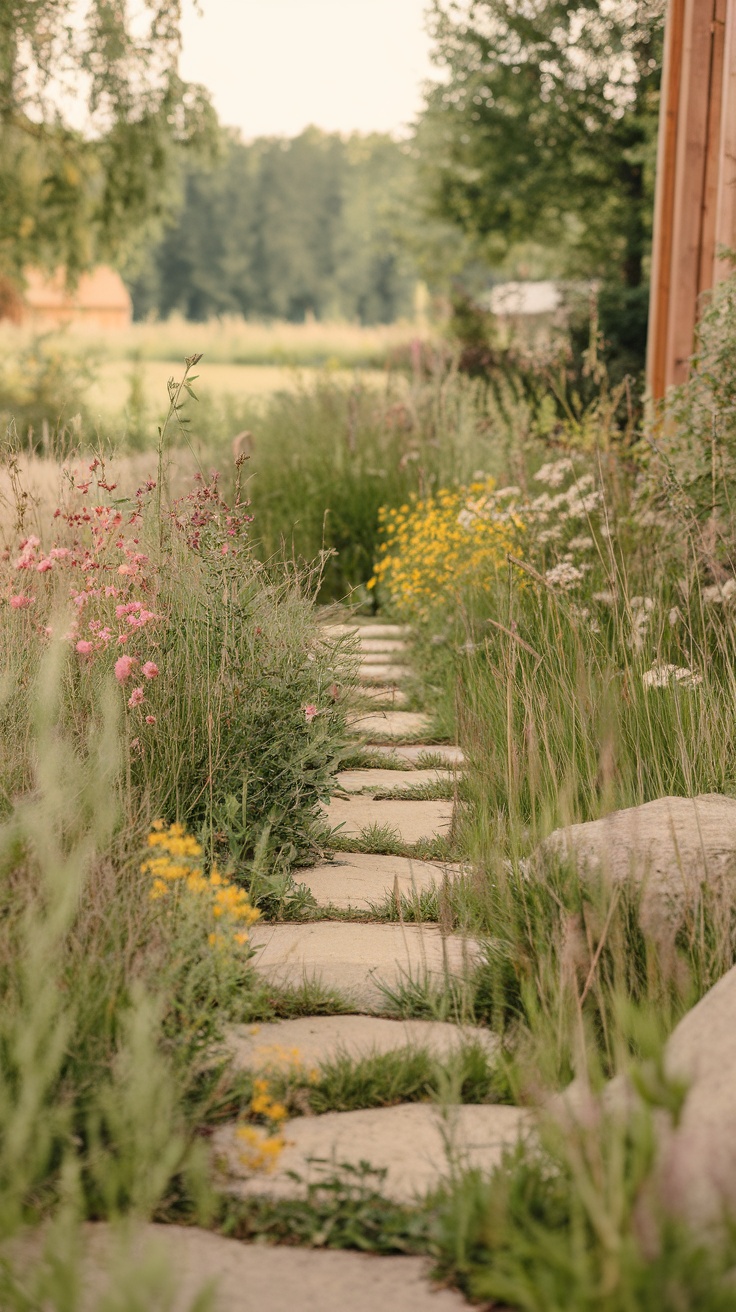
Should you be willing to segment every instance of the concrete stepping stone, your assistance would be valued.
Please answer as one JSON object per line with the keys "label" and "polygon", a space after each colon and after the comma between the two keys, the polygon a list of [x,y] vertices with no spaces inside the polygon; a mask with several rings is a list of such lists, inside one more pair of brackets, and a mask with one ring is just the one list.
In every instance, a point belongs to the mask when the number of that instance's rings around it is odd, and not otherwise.
{"label": "concrete stepping stone", "polygon": [[357,795],[348,799],[334,798],[322,810],[330,826],[338,829],[341,837],[357,838],[367,829],[374,826],[388,827],[396,833],[401,842],[411,845],[421,840],[448,835],[453,815],[453,802],[448,800],[377,800],[371,797]]}
{"label": "concrete stepping stone", "polygon": [[[104,1304],[118,1305],[121,1271],[141,1270],[137,1283],[146,1279],[142,1273],[149,1259],[171,1273],[172,1299],[164,1299],[167,1312],[189,1312],[206,1284],[215,1287],[211,1312],[342,1312],[448,1312],[462,1312],[468,1306],[459,1292],[434,1287],[430,1282],[431,1263],[420,1257],[367,1254],[357,1252],[246,1243],[192,1227],[145,1224],[136,1232],[123,1250],[115,1232],[105,1224],[90,1224],[83,1231],[83,1291],[79,1312],[93,1312]],[[151,1305],[163,1306],[153,1288]]]}
{"label": "concrete stepping stone", "polygon": [[358,677],[360,682],[369,684],[374,683],[390,684],[400,682],[407,677],[408,667],[394,664],[364,664],[359,667]]}
{"label": "concrete stepping stone", "polygon": [[258,1025],[238,1025],[228,1032],[227,1043],[237,1069],[271,1070],[284,1071],[297,1064],[307,1072],[344,1056],[356,1061],[375,1055],[386,1054],[408,1048],[427,1051],[440,1062],[471,1044],[481,1047],[492,1059],[500,1047],[497,1036],[487,1029],[425,1020],[397,1020],[360,1015],[303,1017]]}
{"label": "concrete stepping stone", "polygon": [[361,666],[369,666],[384,665],[394,662],[401,668],[404,675],[409,671],[409,665],[401,663],[401,653],[378,651],[374,652],[361,649],[360,656]]}
{"label": "concrete stepping stone", "polygon": [[430,719],[426,714],[419,712],[395,711],[360,714],[350,722],[353,729],[372,738],[389,738],[399,740],[414,739],[429,731]]}
{"label": "concrete stepping stone", "polygon": [[295,883],[306,885],[319,905],[336,907],[342,910],[369,910],[371,905],[383,903],[388,895],[392,895],[397,885],[399,894],[411,900],[441,884],[446,873],[457,874],[457,867],[396,856],[361,853],[341,853],[334,862],[324,863],[295,873]]}
{"label": "concrete stepping stone", "polygon": [[408,704],[408,696],[404,691],[394,686],[375,686],[366,684],[361,686],[357,691],[357,695],[361,700],[373,703],[384,704],[390,707],[401,707]]}
{"label": "concrete stepping stone", "polygon": [[381,639],[400,640],[406,639],[411,633],[409,626],[393,624],[339,623],[324,626],[323,631],[331,637],[358,636],[361,641]]}
{"label": "concrete stepping stone", "polygon": [[351,793],[386,791],[407,788],[414,788],[441,783],[452,785],[455,777],[451,771],[434,768],[429,769],[401,770],[372,768],[346,770],[338,773],[336,780],[338,787],[344,791]]}
{"label": "concrete stepping stone", "polygon": [[409,764],[417,762],[424,754],[429,753],[436,757],[441,757],[448,767],[461,767],[464,763],[464,755],[462,747],[444,744],[432,745],[415,744],[405,745],[379,744],[367,744],[366,747],[371,753],[390,758],[397,758]]}
{"label": "concrete stepping stone", "polygon": [[386,661],[387,657],[398,660],[404,658],[409,649],[407,642],[399,639],[364,637],[360,636],[360,653],[363,660],[367,661],[373,657]]}
{"label": "concrete stepping stone", "polygon": [[309,923],[257,924],[250,932],[250,943],[259,949],[253,963],[259,974],[275,985],[297,986],[314,977],[328,988],[339,991],[359,1009],[386,1006],[380,983],[394,988],[408,977],[441,983],[448,975],[462,979],[480,958],[481,948],[477,940],[458,935],[443,936],[436,926],[383,923],[368,924],[343,921],[318,921]]}
{"label": "concrete stepping stone", "polygon": [[[227,1187],[240,1195],[264,1195],[277,1198],[305,1196],[307,1180],[314,1182],[337,1174],[341,1164],[357,1167],[363,1161],[388,1174],[376,1187],[383,1196],[406,1205],[427,1194],[449,1176],[453,1165],[490,1171],[501,1162],[504,1151],[513,1147],[531,1128],[529,1113],[516,1107],[498,1105],[441,1107],[420,1103],[375,1109],[326,1113],[319,1116],[299,1117],[286,1123],[283,1131],[286,1144],[272,1173],[250,1173],[241,1162],[234,1125],[224,1127],[214,1135],[215,1152],[231,1174]],[[293,1180],[288,1172],[296,1172],[302,1180]]]}

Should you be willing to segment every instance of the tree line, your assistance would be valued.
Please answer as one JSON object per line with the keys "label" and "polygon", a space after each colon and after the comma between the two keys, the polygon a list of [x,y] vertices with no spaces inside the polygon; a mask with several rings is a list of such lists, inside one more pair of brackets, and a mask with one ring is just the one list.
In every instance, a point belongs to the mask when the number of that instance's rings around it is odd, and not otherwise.
{"label": "tree line", "polygon": [[[116,261],[131,282],[137,314],[180,312],[197,319],[228,312],[295,319],[339,314],[373,323],[407,314],[418,275],[437,289],[478,287],[492,277],[521,271],[600,279],[618,320],[634,338],[644,330],[665,0],[540,0],[531,7],[516,0],[435,0],[430,22],[438,74],[409,144],[381,136],[342,138],[310,129],[292,140],[264,139],[246,143],[217,127],[206,91],[182,82],[178,73],[180,0],[141,0],[149,30],[132,29],[126,7],[85,0],[85,23],[69,23],[75,0],[14,0],[0,12],[0,279],[19,281],[25,264],[65,265],[72,275],[101,259]],[[74,80],[77,103],[87,101],[88,131],[66,123],[56,94],[60,68]]]}

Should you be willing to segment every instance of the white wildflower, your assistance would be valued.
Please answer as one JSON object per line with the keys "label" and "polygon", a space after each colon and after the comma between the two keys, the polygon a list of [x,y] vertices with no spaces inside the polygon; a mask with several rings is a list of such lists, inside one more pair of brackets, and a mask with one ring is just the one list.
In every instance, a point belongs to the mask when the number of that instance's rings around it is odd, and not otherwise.
{"label": "white wildflower", "polygon": [[736,579],[730,578],[722,584],[718,583],[704,588],[702,592],[703,601],[707,604],[721,604],[730,602],[736,594]]}
{"label": "white wildflower", "polygon": [[683,618],[678,606],[671,608],[668,615],[668,620],[670,627],[675,627],[682,622]]}
{"label": "white wildflower", "polygon": [[587,517],[598,508],[602,500],[602,493],[598,491],[593,491],[581,496],[576,496],[572,499],[568,498],[567,511],[561,515],[561,519],[571,519]]}
{"label": "white wildflower", "polygon": [[569,541],[567,545],[568,551],[573,552],[590,550],[594,548],[594,541],[592,537],[585,535],[577,535]]}
{"label": "white wildflower", "polygon": [[558,541],[562,535],[562,527],[559,525],[554,525],[538,534],[537,540],[539,544],[545,544]]}
{"label": "white wildflower", "polygon": [[545,573],[545,580],[552,585],[567,590],[576,586],[584,579],[584,571],[567,561],[561,561]]}
{"label": "white wildflower", "polygon": [[600,627],[596,619],[592,617],[589,608],[572,603],[569,608],[571,616],[580,623],[584,623],[589,632],[596,633],[600,633]]}
{"label": "white wildflower", "polygon": [[568,458],[563,458],[557,461],[545,463],[534,476],[535,480],[551,487],[559,487],[573,472],[572,461]]}
{"label": "white wildflower", "polygon": [[467,508],[463,508],[459,513],[457,519],[458,524],[467,531],[473,528],[476,518],[475,514]]}
{"label": "white wildflower", "polygon": [[601,536],[606,540],[610,540],[613,536],[612,531],[608,525],[606,524],[600,526],[599,532]]}
{"label": "white wildflower", "polygon": [[634,651],[639,651],[643,650],[644,640],[650,624],[651,613],[654,608],[654,600],[650,597],[634,596],[630,602],[632,622],[632,631],[629,643]]}
{"label": "white wildflower", "polygon": [[574,490],[580,493],[584,492],[590,488],[594,487],[595,480],[593,475],[589,473],[576,478],[574,485]]}
{"label": "white wildflower", "polygon": [[702,683],[703,675],[686,668],[676,666],[672,664],[658,662],[642,675],[642,682],[646,688],[660,688],[669,686],[674,683],[686,688],[692,688]]}
{"label": "white wildflower", "polygon": [[608,606],[613,606],[615,603],[615,594],[609,590],[604,590],[593,594],[593,600],[601,604]]}
{"label": "white wildflower", "polygon": [[497,499],[504,499],[521,495],[521,490],[519,487],[511,485],[498,490],[495,494]]}

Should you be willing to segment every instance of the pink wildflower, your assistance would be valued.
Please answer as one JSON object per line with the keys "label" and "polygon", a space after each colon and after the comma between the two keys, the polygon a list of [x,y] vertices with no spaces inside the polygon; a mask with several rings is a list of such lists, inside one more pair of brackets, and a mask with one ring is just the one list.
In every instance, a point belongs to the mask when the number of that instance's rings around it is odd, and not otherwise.
{"label": "pink wildflower", "polygon": [[318,714],[318,709],[315,704],[309,703],[303,707],[306,722],[311,723]]}
{"label": "pink wildflower", "polygon": [[47,557],[38,562],[36,566],[36,572],[42,573],[50,571],[53,567],[53,561]]}
{"label": "pink wildflower", "polygon": [[15,594],[10,596],[9,601],[11,608],[19,610],[27,608],[33,604],[34,598],[30,595],[22,594]]}
{"label": "pink wildflower", "polygon": [[156,716],[151,714],[150,714],[145,717],[147,724],[152,725],[156,725]]}
{"label": "pink wildflower", "polygon": [[146,679],[150,680],[156,678],[159,673],[159,667],[152,661],[146,661],[142,667],[142,672]]}
{"label": "pink wildflower", "polygon": [[132,709],[140,705],[145,700],[145,694],[142,687],[136,687],[133,691],[128,701],[128,707]]}
{"label": "pink wildflower", "polygon": [[138,663],[135,657],[128,655],[122,655],[115,663],[114,671],[116,679],[121,683],[125,681],[132,673],[135,667]]}
{"label": "pink wildflower", "polygon": [[88,656],[92,654],[94,650],[94,645],[91,641],[85,640],[81,640],[76,643],[75,649],[81,656]]}

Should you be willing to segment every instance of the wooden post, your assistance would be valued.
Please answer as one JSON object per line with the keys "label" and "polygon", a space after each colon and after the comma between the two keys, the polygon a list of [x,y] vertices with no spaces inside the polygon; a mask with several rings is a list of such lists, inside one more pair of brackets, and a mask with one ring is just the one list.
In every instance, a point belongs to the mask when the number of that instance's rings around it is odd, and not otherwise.
{"label": "wooden post", "polygon": [[647,369],[648,389],[653,400],[660,400],[669,386],[684,381],[693,347],[700,297],[728,272],[728,263],[718,257],[719,247],[736,245],[736,0],[670,0],[667,22],[660,116]]}

